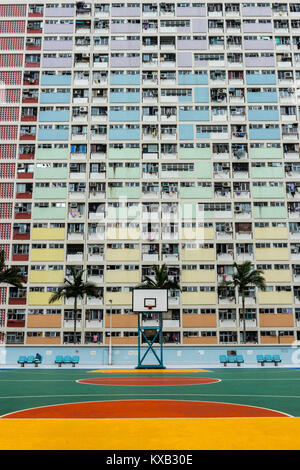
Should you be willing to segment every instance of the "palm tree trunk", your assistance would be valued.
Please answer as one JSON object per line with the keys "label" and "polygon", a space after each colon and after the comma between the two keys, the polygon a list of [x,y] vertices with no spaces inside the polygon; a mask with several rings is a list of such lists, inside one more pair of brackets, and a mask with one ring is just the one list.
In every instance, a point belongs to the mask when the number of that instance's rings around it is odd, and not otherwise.
{"label": "palm tree trunk", "polygon": [[73,343],[76,344],[76,329],[77,313],[77,297],[75,297],[74,302],[74,328],[73,339]]}
{"label": "palm tree trunk", "polygon": [[243,343],[246,344],[246,326],[245,309],[245,294],[243,289],[242,294],[242,305],[243,323]]}

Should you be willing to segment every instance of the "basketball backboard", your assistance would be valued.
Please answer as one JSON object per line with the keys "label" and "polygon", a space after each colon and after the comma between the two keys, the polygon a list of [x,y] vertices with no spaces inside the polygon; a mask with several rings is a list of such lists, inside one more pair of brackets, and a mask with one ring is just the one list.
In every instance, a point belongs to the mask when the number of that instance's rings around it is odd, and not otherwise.
{"label": "basketball backboard", "polygon": [[135,313],[143,313],[160,312],[164,312],[168,311],[168,289],[134,289],[132,293],[132,311]]}

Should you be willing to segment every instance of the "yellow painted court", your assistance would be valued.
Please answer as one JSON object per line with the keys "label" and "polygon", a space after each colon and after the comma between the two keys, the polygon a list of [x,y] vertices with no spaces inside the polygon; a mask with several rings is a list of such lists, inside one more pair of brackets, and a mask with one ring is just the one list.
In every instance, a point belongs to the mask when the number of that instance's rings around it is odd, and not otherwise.
{"label": "yellow painted court", "polygon": [[40,420],[32,419],[0,420],[0,434],[1,450],[34,450],[38,449],[51,450],[149,450],[245,450],[299,450],[300,444],[300,418],[237,418],[235,419],[171,419],[155,420],[147,419],[123,419],[99,420],[88,419],[58,420]]}

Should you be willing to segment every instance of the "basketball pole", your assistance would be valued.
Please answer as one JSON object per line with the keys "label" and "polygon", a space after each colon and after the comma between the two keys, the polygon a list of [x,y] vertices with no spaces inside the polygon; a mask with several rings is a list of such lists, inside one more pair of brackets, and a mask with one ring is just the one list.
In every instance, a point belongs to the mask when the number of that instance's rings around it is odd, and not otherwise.
{"label": "basketball pole", "polygon": [[[132,304],[133,308],[133,312],[137,313],[138,317],[138,364],[135,369],[149,369],[154,368],[165,369],[163,362],[163,320],[162,318],[163,312],[168,310],[168,303],[167,290],[165,289],[156,290],[148,289],[133,289],[133,300]],[[145,325],[142,318],[142,315],[149,312],[151,312],[153,308],[154,312],[159,315],[159,322],[154,325]],[[154,364],[146,364],[144,361],[150,351],[153,355],[157,362]],[[142,354],[142,348],[143,338],[147,350]],[[153,346],[159,342],[159,353]],[[152,331],[154,335],[150,337],[148,333]],[[158,292],[164,296],[159,299]],[[149,297],[150,293],[153,294]],[[158,306],[157,303],[157,298],[158,300]]]}
{"label": "basketball pole", "polygon": [[[142,313],[138,313],[138,364],[136,369],[153,369],[151,368],[160,369],[165,369],[163,362],[163,343],[162,324],[163,326],[162,319],[162,311],[159,315],[159,327],[152,327],[154,326],[149,327],[141,326],[141,317]],[[147,355],[151,350],[153,354],[157,360],[157,364],[142,364]],[[144,337],[148,346],[142,358],[141,357],[141,337]],[[154,349],[154,342],[156,339],[159,335],[160,349],[160,358],[156,353]],[[151,342],[149,341],[145,332],[150,329],[156,331],[156,332]]]}

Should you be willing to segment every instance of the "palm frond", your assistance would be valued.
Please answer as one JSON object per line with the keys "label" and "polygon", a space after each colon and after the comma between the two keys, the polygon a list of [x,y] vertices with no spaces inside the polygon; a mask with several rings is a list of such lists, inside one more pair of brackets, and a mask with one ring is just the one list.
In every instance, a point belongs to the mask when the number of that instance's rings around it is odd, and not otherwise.
{"label": "palm frond", "polygon": [[26,280],[24,276],[19,268],[14,266],[12,267],[7,267],[5,264],[5,253],[3,249],[0,253],[0,284],[5,283],[5,284],[9,284],[15,287],[22,288],[23,284]]}
{"label": "palm frond", "polygon": [[135,287],[138,289],[144,288],[149,289],[168,289],[168,290],[172,289],[181,290],[179,283],[177,281],[173,281],[169,279],[166,263],[161,266],[155,265],[151,267],[154,273],[154,279],[151,277],[146,275],[144,278],[144,282]]}

